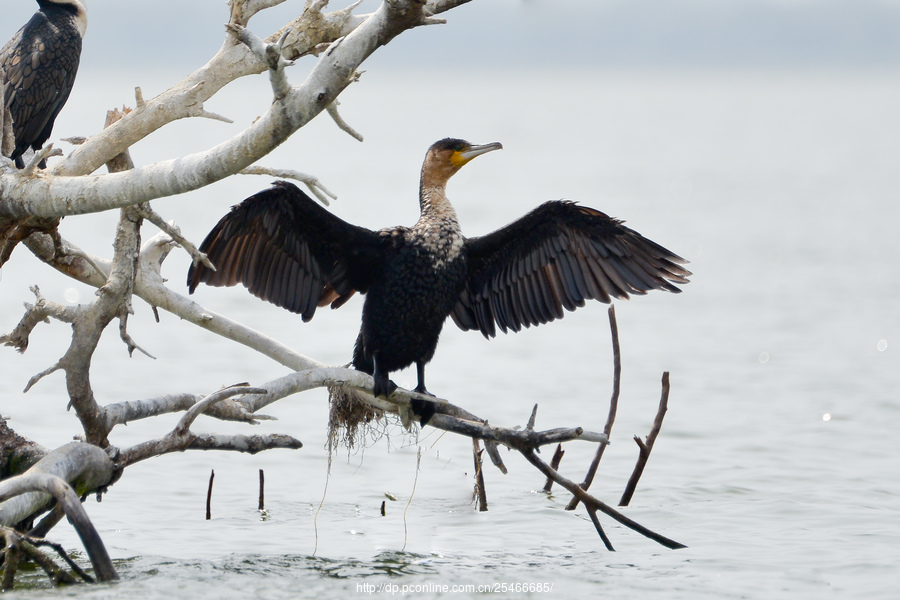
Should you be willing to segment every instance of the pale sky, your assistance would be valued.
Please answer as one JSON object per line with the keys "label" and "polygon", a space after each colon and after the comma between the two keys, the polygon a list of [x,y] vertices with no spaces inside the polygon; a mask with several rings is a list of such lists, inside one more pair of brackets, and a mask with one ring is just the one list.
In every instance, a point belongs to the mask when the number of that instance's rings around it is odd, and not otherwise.
{"label": "pale sky", "polygon": [[[476,0],[447,14],[448,25],[406,32],[372,58],[380,68],[413,66],[426,61],[464,68],[495,68],[522,63],[582,65],[616,68],[643,67],[739,68],[900,66],[900,2],[894,0]],[[152,63],[168,69],[180,63],[193,68],[221,43],[227,12],[225,1],[193,0],[88,0],[90,20],[83,58],[99,71]],[[31,0],[4,0],[4,17],[0,26],[0,41],[5,42],[33,13],[37,4]],[[251,20],[251,27],[263,35],[302,9],[303,0],[290,0]],[[331,6],[340,8],[348,3],[334,0]]]}

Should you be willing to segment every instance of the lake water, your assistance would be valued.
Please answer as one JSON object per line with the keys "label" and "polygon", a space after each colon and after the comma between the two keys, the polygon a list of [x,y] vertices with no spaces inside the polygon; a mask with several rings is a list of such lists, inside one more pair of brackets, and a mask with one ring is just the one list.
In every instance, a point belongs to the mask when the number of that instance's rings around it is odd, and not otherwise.
{"label": "lake water", "polygon": [[[552,592],[531,592],[532,597],[692,598],[894,598],[900,547],[900,484],[894,429],[900,421],[898,190],[900,186],[900,80],[895,73],[706,73],[524,72],[495,77],[443,72],[439,81],[374,69],[342,96],[342,116],[367,137],[360,145],[322,116],[263,162],[314,174],[339,196],[333,212],[369,228],[415,222],[418,169],[428,144],[447,135],[503,143],[505,150],[479,158],[453,179],[449,188],[465,231],[473,236],[497,228],[545,200],[565,197],[599,208],[689,259],[695,276],[680,296],[658,293],[616,304],[624,367],[618,420],[592,492],[615,505],[637,457],[632,435],[646,436],[656,411],[661,372],[671,371],[670,411],[627,515],[689,548],[671,552],[605,518],[601,519],[617,551],[607,552],[583,511],[565,512],[568,494],[540,492],[545,480],[516,453],[504,453],[510,474],[486,467],[489,513],[473,507],[471,443],[426,427],[415,439],[394,425],[363,451],[337,453],[328,478],[326,395],[319,390],[284,400],[264,411],[278,418],[253,428],[200,419],[195,431],[292,433],[306,444],[301,451],[273,451],[255,456],[192,452],[156,459],[131,467],[100,503],[86,504],[123,577],[117,585],[62,590],[54,595],[83,598],[169,598],[207,594],[220,598],[310,598],[379,595],[468,598],[479,594],[435,591],[445,585],[550,584]],[[594,304],[550,325],[489,341],[448,324],[428,373],[430,389],[501,426],[523,425],[538,402],[538,428],[579,425],[601,431],[611,388],[612,362],[605,306]],[[92,373],[96,395],[105,403],[182,391],[203,393],[240,380],[258,384],[285,375],[286,369],[163,313],[158,325],[144,302],[136,301],[130,334],[158,359],[129,357],[113,329],[102,340]],[[0,409],[17,431],[51,448],[80,431],[66,404],[63,376],[55,373],[23,396],[26,380],[62,356],[71,330],[58,323],[39,327],[23,357],[6,348],[0,359]],[[323,310],[308,324],[242,291],[203,288],[195,299],[329,364],[347,363],[359,323],[359,298],[337,312]],[[132,150],[138,165],[205,147],[235,133],[268,105],[265,78],[240,84],[208,107],[237,121],[175,124]],[[19,248],[0,279],[0,330],[11,330],[33,283],[51,300],[89,301],[92,291],[45,270]],[[268,178],[241,177],[153,205],[197,242],[230,205],[268,184]],[[166,84],[87,76],[58,124],[59,137],[89,134],[103,118],[97,108],[132,102],[130,88],[140,83],[149,98]],[[62,235],[93,253],[109,257],[115,214],[65,219]],[[111,441],[121,447],[163,434],[177,421],[172,417],[117,429]],[[587,443],[569,443],[561,470],[579,481],[594,451]],[[183,292],[188,260],[176,251],[163,268],[172,288]],[[203,519],[209,471],[216,472],[211,521]],[[266,514],[257,512],[258,469],[266,475]],[[61,525],[52,535],[73,549],[80,546],[70,528]],[[402,372],[394,380],[414,386],[415,372]],[[43,597],[43,591],[22,591],[13,597]]]}

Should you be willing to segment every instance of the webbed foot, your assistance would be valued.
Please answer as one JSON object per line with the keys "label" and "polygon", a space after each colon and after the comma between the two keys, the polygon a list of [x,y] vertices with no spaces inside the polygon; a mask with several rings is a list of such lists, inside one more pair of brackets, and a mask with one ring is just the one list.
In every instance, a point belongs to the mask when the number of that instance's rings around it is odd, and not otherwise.
{"label": "webbed foot", "polygon": [[[410,401],[410,405],[414,413],[419,417],[421,426],[425,426],[435,413],[436,411],[436,404],[427,400],[411,399]],[[436,397],[423,387],[417,387],[414,391],[424,395]]]}
{"label": "webbed foot", "polygon": [[398,386],[388,378],[386,374],[376,373],[374,376],[374,395],[377,397],[382,397],[386,399],[388,397],[396,390]]}

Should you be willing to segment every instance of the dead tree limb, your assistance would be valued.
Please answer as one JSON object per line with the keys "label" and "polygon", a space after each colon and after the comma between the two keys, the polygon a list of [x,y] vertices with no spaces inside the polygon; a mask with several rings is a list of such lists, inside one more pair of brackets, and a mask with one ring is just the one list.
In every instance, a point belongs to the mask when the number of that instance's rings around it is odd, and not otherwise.
{"label": "dead tree limb", "polygon": [[215,475],[214,470],[211,470],[210,478],[209,478],[207,494],[206,501],[206,520],[211,520],[212,517],[211,512],[211,501],[213,489],[214,479]]}
{"label": "dead tree limb", "polygon": [[486,492],[482,464],[481,455],[483,451],[477,438],[472,438],[473,448],[473,458],[475,473],[475,494],[479,511],[484,512],[488,510]]}
{"label": "dead tree limb", "polygon": [[592,509],[588,509],[587,512],[595,528],[608,551],[614,552],[615,549],[611,543],[602,526],[597,515],[597,511]]}
{"label": "dead tree limb", "polygon": [[69,565],[73,572],[77,574],[83,581],[90,583],[95,582],[94,578],[89,575],[74,561],[60,544],[54,543],[29,534],[27,537],[28,542],[37,547],[48,547],[55,551],[60,558]]}
{"label": "dead tree limb", "polygon": [[646,438],[646,441],[642,441],[637,435],[633,437],[639,448],[639,457],[619,503],[619,506],[628,506],[633,495],[638,482],[642,474],[647,462],[654,443],[660,431],[665,414],[667,410],[667,405],[669,390],[669,372],[664,372],[662,378],[662,390],[658,410],[650,432]]}
{"label": "dead tree limb", "polygon": [[632,520],[610,506],[604,503],[584,490],[577,484],[563,476],[538,457],[534,450],[529,448],[516,448],[528,461],[548,477],[577,497],[585,506],[589,510],[598,510],[609,516],[623,525],[645,536],[670,549],[677,549],[687,547],[680,543],[655,532]]}
{"label": "dead tree limb", "polygon": [[[610,401],[608,416],[603,432],[609,440],[616,415],[618,400],[620,392],[621,358],[617,324],[614,305],[611,305],[608,310],[614,362],[613,392]],[[600,444],[597,449],[594,457],[584,480],[581,484],[582,489],[587,490],[592,483],[606,447],[606,444]],[[577,507],[579,499],[574,495],[565,509],[573,510]]]}
{"label": "dead tree limb", "polygon": [[196,434],[190,431],[190,426],[197,417],[216,404],[237,395],[265,394],[266,389],[249,387],[245,383],[221,389],[198,402],[188,410],[173,430],[161,438],[144,442],[120,451],[114,459],[123,468],[143,460],[164,454],[192,449],[205,450],[231,450],[249,453],[254,453],[273,448],[297,449],[302,447],[302,442],[290,436],[279,434],[252,436],[236,435]]}
{"label": "dead tree limb", "polygon": [[258,511],[262,512],[265,511],[265,495],[264,491],[265,485],[265,478],[263,469],[259,469],[259,483],[258,506]]}
{"label": "dead tree limb", "polygon": [[23,474],[0,481],[0,525],[12,527],[41,510],[53,500],[62,506],[68,519],[80,537],[98,577],[102,582],[119,579],[104,545],[81,503],[79,497],[84,494],[101,489],[113,482],[119,473],[105,453],[94,445],[74,442],[52,452]]}
{"label": "dead tree limb", "polygon": [[[560,464],[565,452],[562,448],[562,443],[558,444],[550,463],[551,469],[558,470]],[[546,493],[550,492],[552,488],[553,480],[549,478],[547,478],[543,491]]]}
{"label": "dead tree limb", "polygon": [[[78,583],[78,580],[56,564],[52,559],[37,548],[37,540],[24,535],[9,527],[0,527],[0,539],[4,540],[5,568],[4,575],[0,590],[7,591],[13,588],[15,576],[21,556],[26,557],[42,568],[54,586]],[[82,570],[78,569],[79,574],[86,577],[85,581],[93,582],[93,578],[89,577]],[[70,565],[75,564],[63,551],[65,558]]]}

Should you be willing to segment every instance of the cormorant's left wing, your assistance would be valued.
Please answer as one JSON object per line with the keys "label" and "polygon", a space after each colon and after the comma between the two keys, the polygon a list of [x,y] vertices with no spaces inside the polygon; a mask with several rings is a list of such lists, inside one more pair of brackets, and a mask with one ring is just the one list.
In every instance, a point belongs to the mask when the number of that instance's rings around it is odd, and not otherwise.
{"label": "cormorant's left wing", "polygon": [[496,336],[496,326],[504,332],[544,323],[563,317],[563,308],[571,311],[583,305],[586,298],[608,303],[611,297],[626,299],[632,294],[643,294],[652,289],[681,292],[674,284],[684,284],[691,273],[680,265],[688,262],[602,212],[567,201],[550,201],[520,219],[492,233],[465,241],[469,275],[466,286],[451,314],[455,323],[463,330],[480,330],[486,338]]}

